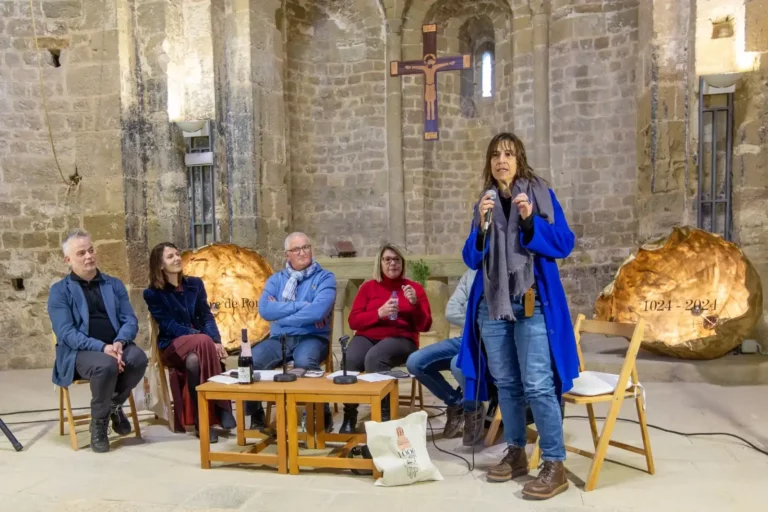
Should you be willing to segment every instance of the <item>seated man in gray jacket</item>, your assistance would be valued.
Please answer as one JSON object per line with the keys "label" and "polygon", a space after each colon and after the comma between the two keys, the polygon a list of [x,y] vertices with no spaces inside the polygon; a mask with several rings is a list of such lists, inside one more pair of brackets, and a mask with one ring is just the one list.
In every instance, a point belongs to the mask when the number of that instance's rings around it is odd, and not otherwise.
{"label": "seated man in gray jacket", "polygon": [[87,231],[76,230],[66,237],[62,244],[65,260],[72,272],[51,287],[48,302],[48,311],[56,338],[56,355],[53,372],[53,384],[66,388],[76,379],[89,379],[92,396],[90,436],[92,451],[109,452],[108,423],[111,417],[113,430],[120,435],[131,433],[131,427],[121,407],[133,389],[143,378],[148,362],[146,355],[134,342],[138,329],[138,322],[130,303],[125,286],[119,279],[100,272],[97,267],[96,252]]}
{"label": "seated man in gray jacket", "polygon": [[[437,397],[447,405],[444,438],[454,438],[462,428],[464,421],[464,411],[476,411],[480,405],[472,401],[463,401],[463,389],[451,386],[440,372],[450,369],[461,387],[464,377],[455,364],[463,338],[459,337],[447,339],[425,347],[411,354],[406,363],[408,371],[413,375]],[[471,286],[476,274],[476,270],[468,270],[461,278],[453,294],[447,303],[445,316],[450,323],[463,328],[465,321],[468,298]],[[472,431],[464,431],[464,445],[474,445],[483,435],[483,422],[475,422]]]}

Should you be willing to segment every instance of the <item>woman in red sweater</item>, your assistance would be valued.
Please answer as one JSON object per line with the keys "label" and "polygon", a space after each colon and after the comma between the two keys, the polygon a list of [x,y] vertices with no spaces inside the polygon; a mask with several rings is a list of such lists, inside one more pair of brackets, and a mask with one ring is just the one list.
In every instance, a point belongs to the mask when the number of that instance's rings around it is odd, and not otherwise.
{"label": "woman in red sweater", "polygon": [[[419,333],[430,330],[432,320],[430,306],[423,287],[417,283],[404,278],[405,258],[395,245],[385,244],[378,252],[374,269],[374,279],[366,282],[361,286],[354,301],[348,320],[350,328],[356,331],[347,351],[347,369],[353,371],[363,371],[370,373],[385,371],[405,363],[409,355],[418,349]],[[357,422],[357,404],[345,404],[343,422],[339,433],[353,433]],[[388,398],[382,401],[382,420],[388,422],[390,415]]]}

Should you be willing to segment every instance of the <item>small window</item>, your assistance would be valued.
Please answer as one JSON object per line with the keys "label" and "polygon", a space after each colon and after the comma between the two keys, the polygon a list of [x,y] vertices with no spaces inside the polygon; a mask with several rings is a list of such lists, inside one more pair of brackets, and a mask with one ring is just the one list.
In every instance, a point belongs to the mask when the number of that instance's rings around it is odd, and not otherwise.
{"label": "small window", "polygon": [[490,51],[485,51],[482,56],[482,74],[481,78],[482,88],[482,97],[487,98],[492,97],[492,67],[493,59]]}

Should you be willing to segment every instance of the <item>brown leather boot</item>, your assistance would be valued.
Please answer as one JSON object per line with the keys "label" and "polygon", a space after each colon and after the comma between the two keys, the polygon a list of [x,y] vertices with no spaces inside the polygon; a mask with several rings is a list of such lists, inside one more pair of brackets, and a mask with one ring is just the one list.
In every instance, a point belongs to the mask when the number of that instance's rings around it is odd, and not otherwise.
{"label": "brown leather boot", "polygon": [[459,405],[448,406],[446,410],[446,421],[443,433],[443,437],[447,439],[456,437],[464,423],[464,416],[463,405],[459,404]]}
{"label": "brown leather boot", "polygon": [[528,482],[523,488],[522,493],[524,497],[541,500],[549,499],[567,490],[569,484],[565,472],[563,462],[545,461],[536,479]]}
{"label": "brown leather boot", "polygon": [[471,411],[464,411],[464,428],[462,444],[465,446],[473,446],[479,442],[482,439],[484,426],[484,410],[482,406],[478,410],[470,412]]}
{"label": "brown leather boot", "polygon": [[495,483],[505,482],[529,474],[527,456],[524,448],[510,446],[507,448],[505,456],[500,463],[488,469],[487,481]]}

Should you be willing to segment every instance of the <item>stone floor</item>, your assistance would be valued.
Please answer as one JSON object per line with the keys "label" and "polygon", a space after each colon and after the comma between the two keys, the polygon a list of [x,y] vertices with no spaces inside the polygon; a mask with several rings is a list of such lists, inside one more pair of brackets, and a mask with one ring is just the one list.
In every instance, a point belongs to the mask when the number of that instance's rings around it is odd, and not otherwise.
{"label": "stone floor", "polygon": [[[87,447],[88,432],[80,433],[81,451],[70,450],[68,437],[59,437],[56,422],[19,423],[56,418],[56,411],[28,414],[8,414],[15,411],[49,409],[57,406],[48,370],[0,372],[0,414],[26,448],[17,454],[0,435],[0,511],[28,511],[127,512],[226,510],[270,511],[289,510],[341,511],[363,509],[367,512],[413,510],[428,503],[440,511],[531,510],[608,512],[613,511],[764,511],[768,500],[768,457],[745,447],[740,441],[725,437],[685,437],[651,430],[657,472],[654,477],[631,467],[642,467],[643,457],[611,448],[596,490],[584,493],[583,483],[589,468],[589,460],[569,453],[566,463],[571,484],[568,492],[543,503],[522,500],[519,483],[489,484],[484,479],[484,469],[499,458],[503,445],[477,451],[477,468],[471,473],[461,460],[437,451],[430,442],[430,454],[446,480],[398,488],[373,487],[372,479],[341,472],[307,470],[299,476],[279,475],[271,468],[214,466],[212,470],[199,470],[198,442],[192,435],[175,435],[146,416],[142,419],[143,442],[132,438],[114,439],[110,454],[94,454]],[[652,424],[689,432],[731,431],[768,450],[768,399],[765,387],[719,387],[711,384],[647,383],[648,419]],[[587,423],[580,419],[565,419],[566,442],[580,448],[591,447]],[[615,439],[639,444],[639,427],[623,422],[616,427]],[[471,459],[471,452],[461,448],[459,440],[437,440],[440,447]],[[78,386],[73,393],[74,407],[87,405],[89,398],[86,386]],[[222,438],[219,444],[236,450],[234,437]],[[569,405],[565,414],[582,415],[585,409]],[[634,408],[626,404],[623,417],[631,418]],[[431,420],[436,429],[442,424],[442,417]]]}

